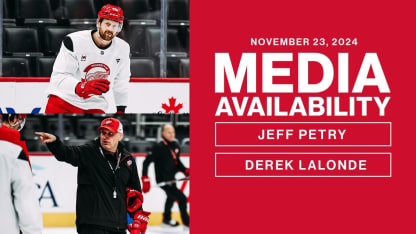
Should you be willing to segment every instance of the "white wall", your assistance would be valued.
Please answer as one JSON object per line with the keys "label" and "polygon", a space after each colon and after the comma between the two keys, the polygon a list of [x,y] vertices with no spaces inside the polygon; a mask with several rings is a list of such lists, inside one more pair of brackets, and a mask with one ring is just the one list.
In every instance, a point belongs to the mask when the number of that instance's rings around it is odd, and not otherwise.
{"label": "white wall", "polygon": [[[75,212],[77,180],[77,168],[67,163],[58,161],[52,156],[48,154],[42,155],[30,156],[35,182],[39,186],[38,194],[39,198],[42,197],[40,201],[41,209],[43,213],[71,213]],[[166,196],[162,189],[156,186],[153,164],[149,168],[149,176],[151,179],[152,186],[150,192],[144,194],[144,210],[155,212],[163,212],[163,209]],[[136,157],[136,163],[138,168],[139,176],[141,176],[142,168],[144,157]],[[181,159],[185,166],[189,168],[189,157],[184,155]],[[189,180],[184,190],[185,195],[189,196]],[[177,173],[177,178],[182,178],[185,176],[181,173]],[[177,205],[174,205],[173,211],[178,211]],[[179,182],[177,184],[179,189],[183,182]]]}
{"label": "white wall", "polygon": [[[162,106],[163,102],[169,105],[169,98],[173,97],[177,99],[175,104],[182,103],[183,107],[179,113],[189,113],[189,84],[188,79],[181,79],[169,78],[165,79],[159,78],[149,78],[143,79],[135,78],[130,82],[129,91],[129,102],[126,113],[153,113],[164,112]],[[49,83],[48,79],[40,78],[39,80],[32,78],[17,78],[19,82],[11,81],[14,79],[0,79],[0,112],[7,113],[6,108],[13,108],[16,113],[32,113],[35,108],[40,108],[40,113],[44,112],[47,101],[47,96],[45,91]],[[113,113],[116,111],[114,101],[110,105],[110,109],[105,113]]]}

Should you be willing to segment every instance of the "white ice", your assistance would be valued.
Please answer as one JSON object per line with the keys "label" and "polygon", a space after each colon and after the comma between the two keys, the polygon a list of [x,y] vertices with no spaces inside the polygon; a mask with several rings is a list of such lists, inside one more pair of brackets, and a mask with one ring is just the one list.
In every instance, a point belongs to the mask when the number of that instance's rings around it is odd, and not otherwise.
{"label": "white ice", "polygon": [[[146,234],[189,234],[189,231],[184,231],[182,226],[177,227],[173,228],[166,228],[158,226],[148,226],[146,232]],[[77,228],[46,228],[43,230],[43,234],[77,234],[76,229]],[[130,232],[126,231],[126,234]]]}

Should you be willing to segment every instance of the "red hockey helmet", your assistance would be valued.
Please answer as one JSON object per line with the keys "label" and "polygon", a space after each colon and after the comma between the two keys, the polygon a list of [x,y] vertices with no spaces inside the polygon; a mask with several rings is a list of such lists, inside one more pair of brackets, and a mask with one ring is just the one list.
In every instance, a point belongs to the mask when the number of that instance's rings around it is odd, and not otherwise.
{"label": "red hockey helmet", "polygon": [[124,15],[122,10],[120,7],[109,4],[105,4],[98,13],[98,18],[99,20],[103,19],[107,19],[115,21],[120,23],[121,24],[122,24],[124,19]]}

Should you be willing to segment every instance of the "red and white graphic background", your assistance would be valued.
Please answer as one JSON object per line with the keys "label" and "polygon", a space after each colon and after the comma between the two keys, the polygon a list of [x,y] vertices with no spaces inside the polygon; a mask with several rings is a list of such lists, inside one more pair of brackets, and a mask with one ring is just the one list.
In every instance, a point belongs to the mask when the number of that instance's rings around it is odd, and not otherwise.
{"label": "red and white graphic background", "polygon": [[[191,63],[190,77],[191,148],[192,188],[191,233],[411,233],[415,233],[416,189],[415,125],[415,92],[416,82],[414,68],[416,47],[413,41],[415,34],[414,5],[409,1],[390,2],[370,1],[274,1],[270,0],[252,1],[194,1],[191,5],[191,51],[190,55]],[[214,116],[221,96],[253,97],[280,96],[284,105],[290,106],[294,96],[308,97],[308,95],[297,93],[297,54],[301,53],[321,53],[330,58],[335,70],[334,82],[328,90],[315,96],[339,96],[347,101],[349,96],[391,96],[384,116],[379,116],[376,108],[369,106],[367,116],[362,116],[358,109],[354,116],[286,117],[261,117],[257,115],[240,117]],[[360,146],[322,147],[311,146],[295,147],[269,147],[215,146],[215,122],[391,122],[391,146],[364,147]],[[215,177],[215,153],[248,153],[311,153],[315,152],[374,153],[391,153],[391,177]],[[246,52],[257,53],[257,94],[246,94],[246,81],[240,94],[230,94],[227,82],[225,93],[215,93],[215,53],[229,53],[234,67],[238,65],[241,55]],[[337,53],[349,53],[349,92],[353,86],[365,53],[377,53],[391,91],[387,94],[380,94],[377,88],[364,88],[363,94],[337,94]],[[283,62],[280,66],[291,68],[291,77],[278,79],[280,83],[294,83],[294,94],[262,94],[261,89],[261,53],[283,53],[293,53],[293,62]],[[268,38],[285,37],[326,38],[329,43],[332,38],[357,38],[358,46],[250,46],[250,38]],[[249,134],[243,126],[235,131],[222,131],[221,139]],[[320,66],[310,66],[311,77],[322,77]],[[371,132],[365,132],[361,137],[358,133],[354,142],[371,139]]]}

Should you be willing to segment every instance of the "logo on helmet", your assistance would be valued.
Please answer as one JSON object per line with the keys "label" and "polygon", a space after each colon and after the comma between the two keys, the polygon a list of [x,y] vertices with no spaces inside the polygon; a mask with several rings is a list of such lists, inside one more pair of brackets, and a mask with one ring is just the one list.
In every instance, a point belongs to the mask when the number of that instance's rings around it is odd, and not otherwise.
{"label": "logo on helmet", "polygon": [[103,6],[101,10],[99,11],[98,16],[99,19],[108,19],[116,21],[120,23],[122,23],[124,19],[124,15],[122,10],[120,7],[109,4],[108,4],[104,6]]}

